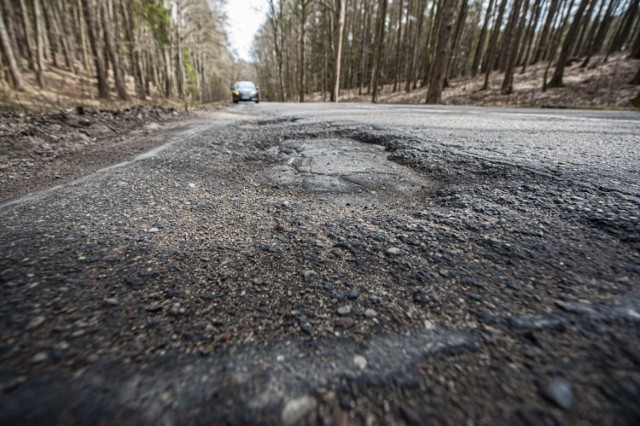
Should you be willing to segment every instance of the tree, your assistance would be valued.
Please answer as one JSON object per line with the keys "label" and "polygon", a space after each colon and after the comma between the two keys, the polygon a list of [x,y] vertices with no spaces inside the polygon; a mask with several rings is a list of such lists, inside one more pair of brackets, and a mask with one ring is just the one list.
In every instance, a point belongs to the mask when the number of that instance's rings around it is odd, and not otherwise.
{"label": "tree", "polygon": [[102,20],[102,25],[104,36],[105,49],[108,54],[114,75],[117,94],[119,99],[124,100],[128,100],[128,96],[126,90],[123,71],[121,67],[119,54],[116,48],[111,26],[111,21],[109,15],[108,5],[109,2],[100,0],[100,12]]}
{"label": "tree", "polygon": [[109,99],[109,90],[107,80],[107,72],[102,54],[103,50],[98,37],[96,25],[94,5],[92,0],[82,0],[82,4],[84,15],[87,25],[87,30],[89,37],[90,43],[97,75],[98,96],[102,99]]}
{"label": "tree", "polygon": [[484,21],[477,44],[472,65],[471,74],[473,77],[477,74],[479,67],[481,58],[485,43],[485,41],[489,23],[495,0],[490,0],[487,9],[485,13]]}
{"label": "tree", "polygon": [[576,11],[571,25],[563,43],[561,52],[555,69],[554,74],[547,87],[551,88],[556,87],[563,87],[563,81],[564,69],[570,53],[572,50],[575,39],[579,30],[583,14],[588,5],[591,0],[582,0],[579,5]]}
{"label": "tree", "polygon": [[44,50],[45,38],[44,25],[40,0],[33,0],[33,4],[36,33],[35,31],[36,43],[36,69],[37,81],[40,87],[44,87],[44,79],[43,74],[46,69],[44,58]]}
{"label": "tree", "polygon": [[333,69],[333,81],[330,100],[337,103],[340,89],[340,78],[342,55],[342,49],[344,30],[346,7],[346,0],[335,0],[335,27]]}
{"label": "tree", "polygon": [[387,6],[387,0],[379,0],[378,13],[375,47],[375,58],[371,81],[372,89],[371,102],[376,104],[377,98],[380,74],[381,60],[383,48],[383,43],[385,31],[385,26]]}
{"label": "tree", "polygon": [[494,65],[495,59],[495,54],[498,38],[506,6],[507,0],[502,0],[499,9],[498,14],[495,20],[487,54],[485,60],[485,76],[483,85],[481,90],[487,90],[489,86],[489,81],[490,75]]}
{"label": "tree", "polygon": [[427,92],[426,101],[427,104],[433,104],[440,103],[447,70],[447,66],[451,52],[451,36],[453,29],[453,24],[455,2],[449,1],[444,1],[442,5],[442,11],[437,35],[436,54],[431,73],[429,87]]}
{"label": "tree", "polygon": [[401,45],[402,31],[403,5],[403,0],[400,0],[398,4],[399,11],[398,12],[397,30],[396,43],[396,47],[395,66],[393,87],[392,91],[395,93],[397,91],[398,79],[400,72]]}
{"label": "tree", "polygon": [[9,35],[5,26],[2,10],[0,10],[0,42],[4,61],[8,62],[11,77],[14,89],[20,91],[24,91],[24,83],[21,72],[17,63],[13,47]]}
{"label": "tree", "polygon": [[640,0],[630,0],[626,13],[625,13],[620,26],[613,39],[607,54],[622,50],[625,43],[629,38],[634,24],[638,16],[638,10],[640,6]]}
{"label": "tree", "polygon": [[[502,86],[502,91],[507,94],[511,94],[513,91],[513,84],[514,72],[519,48],[520,40],[524,26],[524,20],[523,18],[511,38],[506,40],[505,44],[506,50],[506,57],[505,74]],[[514,28],[515,28],[520,15],[521,4],[523,4],[522,8],[524,11],[522,16],[526,16],[526,12],[528,8],[528,0],[515,0],[513,5],[512,14]]]}
{"label": "tree", "polygon": [[299,0],[298,8],[299,12],[300,30],[300,48],[299,71],[299,102],[304,102],[305,92],[305,69],[306,65],[305,61],[306,23],[309,11],[308,10],[311,0]]}
{"label": "tree", "polygon": [[533,63],[539,62],[543,57],[544,53],[547,48],[549,36],[551,31],[552,25],[558,11],[559,0],[551,0],[548,10],[547,15],[542,31],[540,35],[539,40],[534,57]]}

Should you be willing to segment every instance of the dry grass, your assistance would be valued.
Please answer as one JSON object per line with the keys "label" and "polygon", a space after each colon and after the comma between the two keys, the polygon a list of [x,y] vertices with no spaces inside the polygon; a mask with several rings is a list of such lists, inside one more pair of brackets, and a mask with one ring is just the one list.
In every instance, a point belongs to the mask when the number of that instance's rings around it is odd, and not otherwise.
{"label": "dry grass", "polygon": [[[443,104],[455,105],[512,106],[570,108],[632,108],[629,100],[638,94],[640,87],[628,84],[636,73],[640,64],[639,60],[627,59],[625,55],[613,55],[605,64],[602,57],[594,57],[589,68],[581,69],[578,62],[566,68],[563,88],[549,89],[544,92],[541,91],[546,64],[537,64],[528,68],[523,75],[519,68],[514,78],[514,92],[508,96],[500,90],[505,73],[492,73],[490,81],[490,89],[481,91],[485,76],[452,80],[443,93]],[[425,102],[427,87],[419,88],[408,93],[403,90],[392,92],[392,85],[384,85],[378,98],[378,103],[403,104],[419,104]],[[339,99],[344,102],[370,102],[370,96],[358,95],[357,90],[343,90]],[[317,93],[309,97],[309,101],[322,101],[321,94]],[[553,71],[552,67],[549,71],[549,80]],[[398,86],[404,89],[404,83]]]}
{"label": "dry grass", "polygon": [[76,74],[67,69],[54,67],[49,64],[44,74],[45,88],[40,88],[37,82],[35,73],[28,71],[26,61],[23,65],[23,76],[26,84],[26,89],[23,93],[15,91],[4,82],[0,83],[0,110],[22,110],[26,112],[45,112],[73,107],[80,105],[88,107],[106,109],[121,109],[137,105],[160,105],[177,108],[184,107],[184,104],[173,100],[167,100],[159,95],[159,90],[151,85],[151,92],[145,101],[139,100],[136,95],[133,77],[127,76],[126,81],[127,92],[130,97],[130,101],[121,101],[116,98],[113,76],[110,70],[109,75],[109,83],[111,91],[111,100],[97,99],[97,82],[96,78],[82,73]]}

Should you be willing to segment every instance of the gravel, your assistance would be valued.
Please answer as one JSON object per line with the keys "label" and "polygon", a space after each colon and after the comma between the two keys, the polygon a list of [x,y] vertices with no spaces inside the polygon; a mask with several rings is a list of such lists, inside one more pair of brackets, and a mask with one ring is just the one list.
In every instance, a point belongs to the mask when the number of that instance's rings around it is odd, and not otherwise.
{"label": "gravel", "polygon": [[[639,190],[627,183],[635,176],[628,157],[638,159],[634,147],[615,169],[609,161],[599,169],[595,138],[625,147],[638,133],[638,120],[587,112],[595,127],[571,153],[574,166],[553,172],[535,148],[538,140],[562,127],[543,114],[487,111],[482,118],[457,109],[414,111],[359,107],[258,105],[234,108],[182,123],[189,129],[165,135],[170,144],[153,153],[56,188],[0,203],[0,287],[0,423],[60,421],[73,412],[78,423],[323,423],[419,424],[418,419],[433,419],[437,423],[529,423],[632,424],[638,417],[639,389],[640,261]],[[46,404],[33,405],[33,395],[51,395]],[[578,112],[555,119],[583,123]],[[442,124],[455,121],[461,126],[447,129]],[[504,141],[522,139],[517,147]]]}

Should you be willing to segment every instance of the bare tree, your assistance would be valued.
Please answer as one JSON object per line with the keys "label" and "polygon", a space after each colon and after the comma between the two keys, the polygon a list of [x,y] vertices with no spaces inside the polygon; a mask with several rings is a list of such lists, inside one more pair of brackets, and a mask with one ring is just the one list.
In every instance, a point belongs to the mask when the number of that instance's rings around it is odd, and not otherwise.
{"label": "bare tree", "polygon": [[340,79],[342,56],[342,51],[345,17],[347,0],[335,0],[335,9],[336,17],[335,15],[334,41],[335,45],[334,47],[333,70],[333,81],[330,100],[337,103],[340,89]]}
{"label": "bare tree", "polygon": [[0,42],[2,49],[3,58],[8,64],[11,77],[15,90],[22,91],[24,90],[24,83],[21,72],[16,60],[14,50],[4,22],[4,17],[0,8]]}
{"label": "bare tree", "polygon": [[444,1],[442,5],[442,11],[437,35],[436,54],[431,72],[429,87],[427,92],[426,101],[427,104],[435,104],[441,102],[442,92],[446,76],[447,66],[451,52],[451,35],[453,30],[455,2],[449,1]]}
{"label": "bare tree", "polygon": [[372,72],[371,84],[372,88],[371,102],[376,103],[377,101],[378,87],[380,75],[381,59],[384,43],[385,26],[387,7],[387,0],[379,0],[378,12],[375,48],[375,57]]}
{"label": "bare tree", "polygon": [[105,99],[109,99],[109,90],[107,80],[107,72],[102,54],[103,50],[99,41],[99,37],[97,33],[94,5],[92,0],[82,0],[84,16],[87,23],[87,29],[97,75],[98,94],[99,98]]}
{"label": "bare tree", "polygon": [[572,50],[575,39],[579,30],[582,18],[585,10],[591,0],[582,0],[579,5],[576,11],[571,25],[563,43],[561,52],[555,69],[554,74],[547,87],[551,88],[556,87],[563,87],[563,79],[564,71],[569,54]]}

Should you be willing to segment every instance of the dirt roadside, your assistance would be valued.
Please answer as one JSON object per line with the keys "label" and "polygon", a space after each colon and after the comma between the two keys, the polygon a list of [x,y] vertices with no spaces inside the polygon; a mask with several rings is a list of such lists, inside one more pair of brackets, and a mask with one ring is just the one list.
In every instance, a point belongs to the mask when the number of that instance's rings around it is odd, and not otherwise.
{"label": "dirt roadside", "polygon": [[117,110],[98,110],[79,107],[46,114],[4,113],[0,115],[0,200],[6,200],[37,190],[68,182],[103,168],[132,158],[163,144],[177,131],[186,127],[185,118],[198,119],[205,115],[205,111],[178,111],[172,108],[144,106]]}

